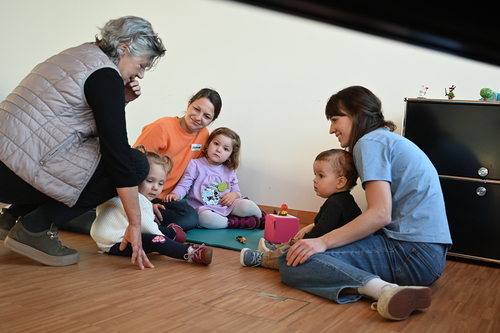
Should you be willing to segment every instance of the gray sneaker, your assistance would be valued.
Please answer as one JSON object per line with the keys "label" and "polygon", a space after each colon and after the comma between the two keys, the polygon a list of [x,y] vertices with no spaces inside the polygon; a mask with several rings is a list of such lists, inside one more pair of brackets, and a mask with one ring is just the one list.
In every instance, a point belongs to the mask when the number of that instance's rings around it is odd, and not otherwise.
{"label": "gray sneaker", "polygon": [[276,246],[274,243],[270,242],[264,238],[260,238],[258,246],[258,250],[261,251],[265,252],[268,251],[274,251],[276,250]]}
{"label": "gray sneaker", "polygon": [[257,266],[262,266],[262,255],[265,253],[261,251],[253,251],[249,248],[243,248],[240,253],[240,261],[241,265],[246,266],[256,267]]}
{"label": "gray sneaker", "polygon": [[79,254],[76,250],[68,248],[62,245],[58,238],[57,226],[52,225],[51,228],[43,232],[35,233],[30,232],[24,228],[19,220],[10,231],[4,241],[5,246],[18,253],[40,262],[46,265],[53,266],[63,266],[75,264],[79,261]]}
{"label": "gray sneaker", "polygon": [[15,218],[10,214],[6,208],[2,208],[0,215],[0,240],[4,240],[7,236],[9,232],[16,223],[16,218]]}

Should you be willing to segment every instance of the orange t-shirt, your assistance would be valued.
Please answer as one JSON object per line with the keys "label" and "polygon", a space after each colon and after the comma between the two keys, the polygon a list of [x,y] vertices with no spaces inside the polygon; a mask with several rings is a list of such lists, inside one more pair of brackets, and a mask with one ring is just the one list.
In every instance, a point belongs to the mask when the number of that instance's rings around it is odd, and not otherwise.
{"label": "orange t-shirt", "polygon": [[208,139],[209,131],[205,128],[199,131],[195,134],[189,134],[181,127],[178,117],[163,117],[148,125],[144,126],[140,135],[133,146],[143,145],[147,150],[157,152],[160,156],[169,155],[172,159],[174,163],[173,168],[164,185],[163,190],[159,198],[161,199],[172,191],[180,179],[190,160],[198,158],[202,156],[202,149]]}

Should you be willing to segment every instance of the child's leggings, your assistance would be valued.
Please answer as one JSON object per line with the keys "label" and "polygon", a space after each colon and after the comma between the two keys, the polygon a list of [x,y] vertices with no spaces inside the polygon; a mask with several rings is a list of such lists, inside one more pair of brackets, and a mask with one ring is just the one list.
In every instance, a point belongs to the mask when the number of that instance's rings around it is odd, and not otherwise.
{"label": "child's leggings", "polygon": [[[179,259],[184,259],[184,254],[187,254],[188,248],[192,245],[186,244],[178,243],[167,237],[162,235],[146,234],[142,234],[142,247],[146,254],[157,252],[164,255],[174,258]],[[127,256],[130,257],[132,256],[132,246],[129,242],[125,249],[121,252],[119,248],[121,243],[118,243],[111,247],[108,253],[111,255]]]}
{"label": "child's leggings", "polygon": [[[198,223],[200,227],[210,229],[222,229],[227,228],[228,224],[228,220],[227,216],[223,216],[214,212],[210,210],[205,210],[200,213]],[[238,217],[256,216],[260,218],[263,214],[257,204],[252,201],[248,199],[240,199],[236,204],[231,213],[233,215],[240,216]]]}

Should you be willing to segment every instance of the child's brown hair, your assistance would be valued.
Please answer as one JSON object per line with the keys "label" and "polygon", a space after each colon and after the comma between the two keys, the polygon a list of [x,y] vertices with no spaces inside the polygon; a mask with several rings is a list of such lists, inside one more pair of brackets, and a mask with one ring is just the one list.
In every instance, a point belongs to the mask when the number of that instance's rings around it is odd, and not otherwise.
{"label": "child's brown hair", "polygon": [[207,156],[208,147],[211,142],[218,135],[223,135],[231,139],[233,145],[231,154],[227,161],[226,160],[223,164],[232,170],[236,170],[239,166],[239,161],[241,142],[240,138],[237,133],[230,129],[225,127],[221,127],[214,130],[210,135],[204,147],[202,152],[204,157],[208,157]]}
{"label": "child's brown hair", "polygon": [[322,152],[316,157],[315,161],[328,161],[336,172],[339,177],[345,177],[347,181],[345,188],[349,190],[353,188],[357,183],[358,173],[355,166],[352,154],[345,150],[341,149],[330,149]]}
{"label": "child's brown hair", "polygon": [[167,177],[173,167],[173,162],[172,158],[168,155],[165,155],[161,156],[155,152],[146,150],[145,146],[140,145],[135,147],[135,149],[142,151],[146,156],[148,160],[149,164],[155,163],[161,166],[165,172]]}

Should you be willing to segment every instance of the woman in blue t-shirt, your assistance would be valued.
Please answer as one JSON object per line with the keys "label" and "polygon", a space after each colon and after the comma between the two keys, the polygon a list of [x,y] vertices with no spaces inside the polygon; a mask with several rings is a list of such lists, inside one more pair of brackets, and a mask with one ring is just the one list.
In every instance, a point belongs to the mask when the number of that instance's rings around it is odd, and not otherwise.
{"label": "woman in blue t-shirt", "polygon": [[351,86],[331,96],[326,106],[325,114],[330,123],[330,133],[337,137],[341,146],[353,153],[355,162],[366,196],[367,208],[361,215],[344,226],[318,238],[299,240],[279,261],[282,281],[289,285],[340,303],[354,302],[364,296],[373,298],[376,302],[371,306],[386,318],[396,320],[406,319],[412,311],[430,306],[431,292],[428,286],[440,277],[445,266],[447,251],[451,243],[444,202],[437,172],[427,156],[412,142],[393,132],[396,127],[394,123],[384,119],[380,100],[368,89],[358,86]]}

